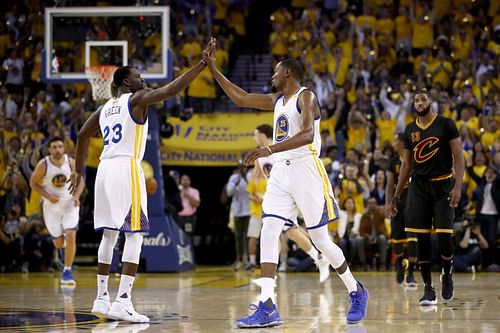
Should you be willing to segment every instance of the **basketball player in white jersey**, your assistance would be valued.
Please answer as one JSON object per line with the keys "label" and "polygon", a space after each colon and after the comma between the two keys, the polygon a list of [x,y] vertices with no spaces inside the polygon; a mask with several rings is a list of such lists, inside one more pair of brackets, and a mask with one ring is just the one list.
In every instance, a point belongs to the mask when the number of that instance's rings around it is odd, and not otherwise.
{"label": "basketball player in white jersey", "polygon": [[304,74],[301,64],[293,59],[284,60],[277,64],[271,82],[279,93],[263,94],[255,94],[246,92],[231,82],[216,68],[213,53],[209,60],[209,68],[224,91],[236,105],[264,110],[274,110],[274,143],[269,146],[257,148],[249,152],[245,160],[246,165],[252,165],[256,159],[274,155],[274,163],[263,200],[263,225],[261,233],[261,254],[262,288],[256,312],[235,322],[238,327],[267,327],[279,325],[283,323],[276,307],[274,289],[274,278],[277,266],[279,236],[286,222],[295,222],[298,209],[302,212],[306,226],[313,242],[337,272],[347,288],[351,301],[351,307],[347,316],[348,323],[357,323],[365,318],[369,292],[352,276],[341,249],[330,239],[327,228],[328,223],[338,218],[338,210],[325,169],[318,157],[321,143],[319,130],[320,110],[315,94],[300,84]]}
{"label": "basketball player in white jersey", "polygon": [[[296,243],[299,247],[313,259],[320,272],[320,282],[322,283],[328,279],[330,273],[329,268],[329,264],[325,256],[320,258],[319,253],[312,244],[306,233],[295,223],[293,224],[286,224],[284,230],[289,239]],[[249,256],[255,256],[256,250],[256,241],[259,237],[262,225],[262,219],[251,218],[249,224],[247,235],[249,239],[248,250],[249,248]],[[273,128],[267,124],[263,124],[258,126],[257,126],[254,132],[254,139],[258,147],[264,147],[272,145]],[[274,163],[274,157],[271,156],[258,158],[256,162],[258,168],[260,168],[265,177],[269,178],[272,167]]]}
{"label": "basketball player in white jersey", "polygon": [[40,193],[43,199],[43,214],[45,223],[48,230],[53,239],[54,246],[58,249],[65,248],[64,255],[64,269],[60,281],[66,285],[76,285],[71,269],[75,257],[76,249],[76,233],[78,228],[79,216],[79,198],[84,188],[82,181],[72,195],[68,191],[69,185],[67,181],[69,180],[72,172],[75,168],[75,161],[64,153],[64,142],[62,138],[58,137],[53,137],[48,141],[49,155],[40,160],[34,170],[30,178],[30,185],[32,189]]}
{"label": "basketball player in white jersey", "polygon": [[[148,130],[148,106],[161,102],[174,96],[185,89],[203,69],[207,63],[208,52],[216,46],[211,42],[203,54],[203,58],[199,63],[167,85],[157,89],[147,89],[143,78],[136,68],[125,66],[118,68],[113,75],[113,84],[117,89],[117,94],[90,116],[79,133],[76,148],[76,164],[75,173],[71,175],[72,189],[79,184],[84,167],[85,155],[88,149],[89,140],[100,128],[104,142],[104,149],[101,155],[96,178],[95,193],[94,225],[96,230],[104,230],[98,253],[97,297],[94,302],[92,312],[98,316],[116,320],[125,320],[133,322],[149,322],[149,318],[135,311],[131,301],[131,292],[140,257],[143,233],[149,230],[149,224],[147,216],[147,200],[144,175],[140,163],[144,154]],[[113,250],[120,231],[127,234],[122,257],[123,267],[118,293],[115,301],[111,305],[108,290],[108,279]]]}

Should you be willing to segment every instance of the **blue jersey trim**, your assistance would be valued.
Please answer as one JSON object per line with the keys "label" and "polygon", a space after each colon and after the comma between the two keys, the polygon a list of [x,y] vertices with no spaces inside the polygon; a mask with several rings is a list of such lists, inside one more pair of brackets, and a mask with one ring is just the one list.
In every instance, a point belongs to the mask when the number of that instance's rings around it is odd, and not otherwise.
{"label": "blue jersey trim", "polygon": [[144,233],[150,231],[148,230],[143,230],[129,231],[121,230],[117,228],[105,227],[98,227],[100,228],[95,228],[95,231],[107,230],[111,230],[116,231],[128,233],[136,233],[140,232]]}
{"label": "blue jersey trim", "polygon": [[147,113],[145,120],[142,122],[134,118],[134,116],[132,112],[131,102],[131,98],[133,95],[132,93],[129,97],[128,101],[127,105],[128,103],[129,114],[131,118],[136,124],[140,125],[144,125],[146,123],[147,119]]}
{"label": "blue jersey trim", "polygon": [[[296,107],[299,114],[301,114],[301,109],[299,105],[299,97],[304,91],[309,90],[316,96],[315,91],[313,91],[308,88],[302,90],[297,97],[296,103]],[[320,114],[314,118],[314,120],[318,120],[321,119],[321,111]],[[318,106],[318,109],[321,110],[321,108],[319,104],[319,99],[318,101],[317,96],[316,98]]]}
{"label": "blue jersey trim", "polygon": [[263,213],[262,215],[262,219],[266,218],[267,217],[272,217],[280,219],[285,221],[285,225],[290,226],[296,225],[295,224],[295,222],[289,219],[275,214],[271,214]]}

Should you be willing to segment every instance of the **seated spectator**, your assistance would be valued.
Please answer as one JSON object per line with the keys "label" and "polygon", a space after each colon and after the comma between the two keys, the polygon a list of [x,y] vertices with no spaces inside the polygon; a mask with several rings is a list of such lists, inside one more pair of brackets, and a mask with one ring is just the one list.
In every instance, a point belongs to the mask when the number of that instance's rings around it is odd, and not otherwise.
{"label": "seated spectator", "polygon": [[368,200],[368,208],[366,213],[362,215],[360,223],[359,234],[355,240],[355,252],[363,268],[367,270],[367,254],[368,250],[375,252],[375,256],[379,258],[381,271],[386,269],[386,263],[388,244],[388,239],[385,224],[385,215],[382,209],[378,208],[376,198],[370,197]]}
{"label": "seated spectator", "polygon": [[334,229],[335,223],[329,224],[330,233],[332,237],[342,250],[349,264],[352,259],[355,238],[359,235],[359,229],[361,218],[361,214],[356,211],[353,198],[349,197],[344,202],[342,208],[339,212],[339,218],[336,229]]}
{"label": "seated spectator", "polygon": [[19,214],[14,210],[12,210],[7,213],[7,219],[3,213],[0,217],[0,272],[11,272],[17,270],[20,264],[20,259],[22,247],[22,237],[19,228]]}
{"label": "seated spectator", "polygon": [[53,271],[54,249],[51,238],[41,216],[39,215],[32,215],[29,223],[27,223],[23,231],[24,235],[24,246],[25,258],[27,265],[26,269],[31,272],[42,271]]}
{"label": "seated spectator", "polygon": [[454,255],[453,266],[456,271],[461,272],[470,272],[475,271],[475,267],[481,263],[481,250],[485,250],[488,249],[488,243],[481,233],[480,225],[474,221],[470,222],[466,220],[462,225],[463,229],[453,237],[457,246]]}

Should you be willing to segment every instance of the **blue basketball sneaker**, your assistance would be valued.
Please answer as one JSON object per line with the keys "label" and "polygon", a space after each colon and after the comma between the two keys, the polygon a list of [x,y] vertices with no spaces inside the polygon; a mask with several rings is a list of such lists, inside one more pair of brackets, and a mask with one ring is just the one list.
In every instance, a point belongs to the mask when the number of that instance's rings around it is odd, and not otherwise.
{"label": "blue basketball sneaker", "polygon": [[347,318],[347,322],[350,324],[355,324],[361,321],[366,317],[367,309],[369,294],[367,289],[358,281],[358,290],[349,294],[351,301],[351,308],[348,313]]}
{"label": "blue basketball sneaker", "polygon": [[60,282],[64,284],[76,284],[76,282],[74,278],[71,270],[64,270],[61,276]]}
{"label": "blue basketball sneaker", "polygon": [[253,328],[270,327],[277,326],[283,324],[283,323],[274,303],[270,306],[260,301],[259,302],[258,306],[251,304],[250,307],[251,310],[256,310],[252,315],[238,319],[236,322],[236,326],[240,328]]}

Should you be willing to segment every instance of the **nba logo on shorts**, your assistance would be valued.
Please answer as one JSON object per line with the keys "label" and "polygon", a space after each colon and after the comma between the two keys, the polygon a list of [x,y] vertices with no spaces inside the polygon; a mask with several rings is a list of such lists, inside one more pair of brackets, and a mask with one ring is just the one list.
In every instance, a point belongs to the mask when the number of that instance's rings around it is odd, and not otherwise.
{"label": "nba logo on shorts", "polygon": [[277,119],[275,135],[275,141],[277,142],[281,142],[287,139],[288,138],[289,126],[289,121],[286,115],[285,114],[281,114]]}

